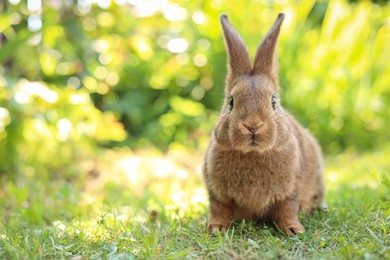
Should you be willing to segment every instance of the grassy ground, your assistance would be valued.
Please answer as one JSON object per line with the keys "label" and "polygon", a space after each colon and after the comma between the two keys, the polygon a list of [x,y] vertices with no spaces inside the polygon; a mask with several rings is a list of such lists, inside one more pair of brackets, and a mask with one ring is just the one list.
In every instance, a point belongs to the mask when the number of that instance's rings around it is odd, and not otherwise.
{"label": "grassy ground", "polygon": [[300,217],[308,232],[296,237],[286,237],[272,227],[254,223],[236,223],[224,234],[211,236],[206,233],[207,199],[200,173],[201,156],[179,150],[163,155],[153,151],[131,153],[127,151],[104,152],[96,162],[85,162],[88,174],[66,178],[42,178],[31,174],[14,181],[9,181],[3,177],[0,192],[0,258],[14,259],[31,258],[75,259],[96,258],[118,259],[151,258],[175,259],[180,258],[252,259],[259,258],[300,258],[339,258],[390,259],[390,149],[362,154],[347,153],[327,158],[326,174],[328,213],[318,213],[313,217]]}

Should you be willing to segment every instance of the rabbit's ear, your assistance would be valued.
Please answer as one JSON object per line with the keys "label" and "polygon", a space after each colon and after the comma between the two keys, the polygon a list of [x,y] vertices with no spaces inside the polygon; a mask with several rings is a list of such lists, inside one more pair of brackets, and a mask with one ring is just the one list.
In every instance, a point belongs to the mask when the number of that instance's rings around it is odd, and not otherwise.
{"label": "rabbit's ear", "polygon": [[255,56],[253,70],[253,74],[265,74],[269,76],[278,84],[278,73],[277,50],[277,43],[281,25],[285,17],[283,13],[280,13],[277,18],[273,26],[264,38],[258,47]]}
{"label": "rabbit's ear", "polygon": [[220,19],[223,29],[225,41],[225,45],[227,50],[228,58],[228,77],[235,77],[247,73],[251,73],[252,68],[247,48],[244,42],[240,36],[234,28],[229,21],[227,16],[223,14],[220,17]]}

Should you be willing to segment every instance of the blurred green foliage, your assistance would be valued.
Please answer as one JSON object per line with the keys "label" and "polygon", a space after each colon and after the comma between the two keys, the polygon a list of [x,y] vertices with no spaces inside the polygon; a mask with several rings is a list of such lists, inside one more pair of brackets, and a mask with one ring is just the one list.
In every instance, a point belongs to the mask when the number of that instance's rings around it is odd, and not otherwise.
{"label": "blurred green foliage", "polygon": [[141,1],[130,0],[98,1],[81,0],[77,1],[43,1],[43,6],[36,8],[27,4],[34,1],[13,1],[5,1],[1,6],[0,27],[1,36],[0,63],[0,172],[14,173],[28,168],[32,175],[41,171],[62,173],[71,169],[75,163],[92,154],[99,145],[125,145],[136,148],[152,145],[165,149],[173,145],[181,145],[204,148],[207,143],[209,133],[216,120],[223,96],[226,57],[218,18],[221,13],[226,13],[245,40],[252,55],[264,34],[272,24],[278,12],[285,12],[286,20],[282,29],[279,46],[280,77],[283,103],[294,115],[318,137],[326,152],[336,152],[349,147],[363,150],[374,147],[389,140],[390,114],[390,62],[390,5],[384,2],[310,1],[222,1],[218,0],[170,1],[161,0]]}

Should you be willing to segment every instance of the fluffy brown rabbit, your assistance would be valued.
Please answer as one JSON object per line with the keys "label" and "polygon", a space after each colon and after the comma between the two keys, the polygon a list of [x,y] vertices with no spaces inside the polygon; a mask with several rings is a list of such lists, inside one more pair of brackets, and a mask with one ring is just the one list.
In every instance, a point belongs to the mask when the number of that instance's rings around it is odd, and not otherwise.
{"label": "fluffy brown rabbit", "polygon": [[280,104],[277,56],[276,46],[281,25],[285,15],[280,13],[274,25],[258,46],[252,66],[246,46],[225,15],[220,17],[223,29],[228,57],[225,99],[219,119],[213,130],[205,160],[203,173],[209,195],[210,209],[208,232],[225,231],[233,219],[262,220],[270,220],[289,236],[306,231],[298,219],[299,209],[310,211],[321,204],[325,191],[323,179],[323,162],[320,148],[317,142]]}

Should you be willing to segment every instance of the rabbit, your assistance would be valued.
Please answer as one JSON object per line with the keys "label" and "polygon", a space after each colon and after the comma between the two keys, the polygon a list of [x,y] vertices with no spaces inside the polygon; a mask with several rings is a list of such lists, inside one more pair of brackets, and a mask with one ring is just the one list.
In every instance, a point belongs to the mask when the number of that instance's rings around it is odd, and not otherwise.
{"label": "rabbit", "polygon": [[209,215],[207,228],[210,233],[223,232],[230,226],[232,220],[271,221],[283,232],[289,235],[304,233],[305,229],[299,221],[298,216],[300,209],[310,211],[322,204],[325,193],[322,152],[316,139],[303,127],[299,124],[293,116],[283,109],[280,102],[277,55],[277,41],[284,14],[280,12],[273,26],[258,46],[252,66],[246,45],[229,21],[226,15],[220,15],[227,52],[227,70],[224,103],[218,120],[212,131],[203,167],[203,175],[209,198]]}

